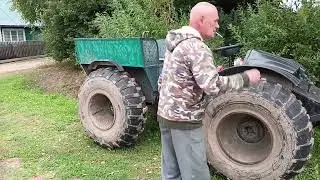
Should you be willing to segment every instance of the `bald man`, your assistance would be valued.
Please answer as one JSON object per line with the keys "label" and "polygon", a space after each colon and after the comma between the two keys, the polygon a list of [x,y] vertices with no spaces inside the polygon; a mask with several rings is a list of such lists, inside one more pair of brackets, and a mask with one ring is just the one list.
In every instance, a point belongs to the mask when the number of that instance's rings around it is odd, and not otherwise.
{"label": "bald man", "polygon": [[255,69],[246,71],[246,72],[229,76],[219,76],[218,71],[213,62],[212,52],[203,41],[214,37],[219,26],[219,18],[217,8],[210,3],[202,2],[193,7],[190,14],[190,21],[189,26],[185,26],[177,30],[173,30],[169,32],[166,38],[166,52],[162,72],[158,80],[159,94],[158,112],[157,113],[161,132],[162,154],[162,167],[161,174],[163,180],[174,179],[181,179],[186,180],[190,179],[203,180],[209,180],[210,176],[207,164],[204,135],[202,127],[202,122],[206,105],[204,94],[215,96],[221,92],[236,90],[247,86],[251,83],[256,83],[260,80],[260,75],[259,71]]}

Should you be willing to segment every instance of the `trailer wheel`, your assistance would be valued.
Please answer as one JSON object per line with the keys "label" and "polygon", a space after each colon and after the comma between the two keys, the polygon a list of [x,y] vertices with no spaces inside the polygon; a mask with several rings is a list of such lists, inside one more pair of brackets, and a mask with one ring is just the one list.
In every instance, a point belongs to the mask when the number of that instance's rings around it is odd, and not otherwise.
{"label": "trailer wheel", "polygon": [[120,72],[111,68],[103,68],[92,72],[88,76],[81,87],[79,93],[79,115],[85,131],[93,140],[104,146],[111,148],[129,146],[134,145],[138,136],[144,129],[144,124],[145,120],[144,115],[146,111],[145,97],[144,97],[140,87],[136,83],[134,78],[130,78],[127,72]]}
{"label": "trailer wheel", "polygon": [[208,162],[210,166],[227,177],[233,179],[290,179],[296,175],[303,169],[307,162],[314,142],[313,136],[312,125],[305,109],[299,100],[292,94],[284,90],[280,84],[273,84],[265,81],[260,83],[257,87],[252,87],[236,92],[228,92],[217,97],[210,102],[206,110],[206,114],[204,123],[206,131]]}

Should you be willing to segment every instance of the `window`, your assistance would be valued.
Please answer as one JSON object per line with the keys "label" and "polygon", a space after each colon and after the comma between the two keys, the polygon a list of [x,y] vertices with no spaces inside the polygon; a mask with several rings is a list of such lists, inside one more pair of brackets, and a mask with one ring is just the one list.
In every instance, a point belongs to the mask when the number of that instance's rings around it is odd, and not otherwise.
{"label": "window", "polygon": [[3,29],[2,33],[3,39],[3,41],[7,42],[11,42],[24,41],[25,39],[25,34],[24,29]]}
{"label": "window", "polygon": [[5,42],[8,42],[9,41],[10,43],[11,39],[10,31],[6,30],[3,30],[3,37]]}
{"label": "window", "polygon": [[18,33],[18,41],[24,41],[24,31],[22,30],[17,31]]}
{"label": "window", "polygon": [[11,31],[11,38],[13,42],[16,42],[18,40],[17,35],[17,31]]}

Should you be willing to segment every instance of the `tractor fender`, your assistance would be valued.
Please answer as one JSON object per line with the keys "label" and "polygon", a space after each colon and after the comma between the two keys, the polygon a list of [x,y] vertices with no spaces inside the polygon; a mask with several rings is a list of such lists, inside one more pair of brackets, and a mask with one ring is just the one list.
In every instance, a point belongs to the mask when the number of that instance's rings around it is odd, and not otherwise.
{"label": "tractor fender", "polygon": [[[263,66],[243,65],[241,66],[237,66],[225,69],[225,70],[219,73],[219,75],[225,76],[243,72],[250,69],[256,68],[261,72],[264,74],[270,75],[274,77],[279,77],[284,80],[290,83],[291,83],[292,93],[302,102],[307,111],[310,116],[310,119],[312,123],[316,123],[320,124],[320,89],[315,86],[311,84],[307,81],[303,79],[298,78],[292,74],[285,71],[284,71],[267,66],[261,67]],[[280,82],[278,83],[283,83],[284,81]]]}
{"label": "tractor fender", "polygon": [[224,69],[223,71],[218,74],[224,76],[225,76],[243,72],[247,70],[255,68],[260,70],[261,71],[269,73],[274,73],[275,75],[279,75],[286,79],[294,84],[294,86],[298,86],[301,88],[302,86],[306,86],[306,88],[308,87],[308,83],[302,79],[298,78],[294,75],[286,71],[279,68],[273,66],[269,66],[265,64],[264,65],[260,65],[254,64],[256,65],[246,65],[236,66]]}
{"label": "tractor fender", "polygon": [[120,65],[113,61],[109,60],[98,60],[100,61],[95,61],[88,65],[82,65],[82,67],[85,71],[88,74],[93,71],[97,69],[98,69],[99,66],[108,67],[114,67],[118,70],[120,71],[124,71],[124,68]]}

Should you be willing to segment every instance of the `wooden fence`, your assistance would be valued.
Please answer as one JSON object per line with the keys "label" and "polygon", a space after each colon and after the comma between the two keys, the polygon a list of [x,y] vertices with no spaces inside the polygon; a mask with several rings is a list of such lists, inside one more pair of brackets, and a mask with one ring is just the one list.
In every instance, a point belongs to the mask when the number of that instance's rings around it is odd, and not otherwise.
{"label": "wooden fence", "polygon": [[35,56],[44,55],[44,42],[42,41],[24,41],[20,42],[0,42],[0,60],[18,58],[27,57],[31,56]]}

